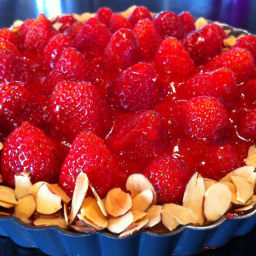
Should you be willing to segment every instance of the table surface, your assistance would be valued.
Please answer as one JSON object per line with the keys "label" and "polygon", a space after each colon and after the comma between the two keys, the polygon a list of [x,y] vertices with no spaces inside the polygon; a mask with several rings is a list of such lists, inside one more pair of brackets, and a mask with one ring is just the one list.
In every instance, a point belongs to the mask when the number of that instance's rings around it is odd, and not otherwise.
{"label": "table surface", "polygon": [[[145,5],[151,10],[155,12],[163,10],[171,10],[177,13],[186,10],[190,11],[195,17],[203,16],[209,19],[222,21],[236,27],[240,27],[248,30],[253,33],[256,33],[256,0],[198,0],[194,1],[188,0],[141,0],[139,1],[131,0],[61,0],[0,0],[0,27],[7,27],[11,25],[15,19],[21,19],[34,18],[40,13],[45,13],[48,17],[52,17],[62,13],[81,13],[86,11],[90,12],[94,12],[101,6],[109,6],[115,11],[120,11],[125,9],[134,4]],[[255,229],[247,235],[243,237],[234,238],[230,243],[223,247],[213,250],[206,251],[198,255],[201,256],[217,255],[234,256],[249,256],[256,255],[256,229]],[[0,237],[0,256],[27,255],[43,256],[44,254],[38,250],[34,249],[27,249],[17,246],[8,238]]]}

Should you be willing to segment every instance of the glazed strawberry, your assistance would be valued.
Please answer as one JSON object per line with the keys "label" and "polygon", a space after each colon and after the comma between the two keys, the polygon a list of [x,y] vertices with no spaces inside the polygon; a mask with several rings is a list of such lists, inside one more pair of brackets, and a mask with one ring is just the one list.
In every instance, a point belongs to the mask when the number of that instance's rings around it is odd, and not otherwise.
{"label": "glazed strawberry", "polygon": [[15,45],[6,41],[0,41],[0,50],[7,50],[11,51],[17,56],[21,56],[21,54]]}
{"label": "glazed strawberry", "polygon": [[173,156],[162,156],[152,161],[143,173],[150,180],[154,187],[156,191],[157,197],[157,203],[161,204],[168,203],[181,203],[186,186],[189,180],[193,173],[188,166],[186,162]]}
{"label": "glazed strawberry", "polygon": [[25,39],[25,38],[29,28],[33,23],[34,21],[34,19],[27,19],[18,29],[18,34],[19,42],[20,40],[23,44]]}
{"label": "glazed strawberry", "polygon": [[27,121],[34,125],[42,125],[43,120],[42,116],[43,110],[39,103],[35,100],[30,92],[25,89],[23,84],[19,82],[11,82],[0,85],[0,126],[5,127],[5,129],[10,130],[19,126],[22,122]]}
{"label": "glazed strawberry", "polygon": [[215,57],[206,64],[204,68],[205,71],[211,71],[217,69],[221,67],[225,67],[231,70],[235,75],[238,83],[245,82],[251,79],[254,73],[255,66],[254,59],[252,55],[248,50],[240,48],[233,48]]}
{"label": "glazed strawberry", "polygon": [[146,18],[151,20],[152,19],[152,15],[151,14],[147,8],[143,6],[137,6],[131,13],[128,18],[129,21],[134,27],[138,21]]}
{"label": "glazed strawberry", "polygon": [[12,51],[6,50],[0,50],[0,83],[5,81],[6,82],[17,81],[26,82],[29,80],[30,72],[28,67],[24,59],[15,55],[16,54]]}
{"label": "glazed strawberry", "polygon": [[51,140],[47,137],[43,131],[25,121],[21,126],[15,129],[8,137],[4,144],[1,161],[2,176],[4,181],[5,182],[11,185],[14,185],[14,175],[18,173],[27,172],[31,173],[31,181],[34,183],[40,181],[46,181],[51,183],[55,183],[57,181],[60,169],[60,164],[59,160],[56,156],[56,150],[55,146]]}
{"label": "glazed strawberry", "polygon": [[226,110],[223,105],[220,101],[213,97],[204,96],[200,96],[191,99],[183,104],[183,119],[184,131],[187,136],[191,138],[199,139],[204,140],[212,140],[218,137],[220,131],[227,126],[228,119],[228,115]]}
{"label": "glazed strawberry", "polygon": [[95,87],[91,84],[85,81],[79,82],[64,81],[57,84],[54,89],[51,100],[51,109],[54,119],[55,129],[60,130],[66,137],[72,141],[78,133],[85,130],[89,130],[94,132],[103,137],[111,124],[109,120],[107,107],[105,105],[101,96]]}
{"label": "glazed strawberry", "polygon": [[144,60],[151,60],[154,56],[162,40],[161,36],[160,35],[157,31],[152,21],[148,19],[143,19],[138,22],[135,26],[134,30],[133,30],[137,37],[139,42],[140,46],[141,55]]}
{"label": "glazed strawberry", "polygon": [[108,43],[110,39],[111,35],[109,31],[105,25],[100,22],[97,18],[93,17],[86,21],[81,29],[78,33],[75,39],[75,44],[77,48],[84,51],[88,51],[93,50],[93,51],[97,50],[101,52],[103,51],[105,47]]}
{"label": "glazed strawberry", "polygon": [[45,16],[44,14],[40,14],[37,18],[33,23],[29,25],[25,38],[24,47],[26,51],[33,51],[40,52],[47,43],[51,37],[54,33],[51,23]]}
{"label": "glazed strawberry", "polygon": [[170,37],[170,36],[180,39],[183,37],[183,30],[179,17],[174,13],[170,11],[163,11],[165,12],[161,12],[156,15],[153,20],[155,26],[158,31],[163,38]]}
{"label": "glazed strawberry", "polygon": [[110,23],[109,28],[112,33],[113,33],[122,28],[125,28],[132,29],[132,25],[130,23],[122,14],[116,13],[112,15],[110,19]]}
{"label": "glazed strawberry", "polygon": [[66,36],[60,33],[52,37],[49,41],[44,49],[44,54],[43,58],[44,65],[48,68],[53,68],[58,60],[61,54],[64,49],[72,46],[71,40]]}
{"label": "glazed strawberry", "polygon": [[72,41],[73,43],[75,40],[75,39],[79,32],[82,28],[84,25],[84,23],[82,22],[78,22],[78,21],[74,23],[70,26],[64,31],[64,34],[68,36]]}
{"label": "glazed strawberry", "polygon": [[241,115],[238,128],[239,132],[239,134],[247,139],[255,140],[256,138],[256,109],[254,109],[245,114]]}
{"label": "glazed strawberry", "polygon": [[140,62],[122,72],[120,76],[111,84],[110,89],[110,100],[113,104],[114,108],[122,110],[123,109],[129,111],[134,111],[146,109],[153,109],[156,103],[159,101],[162,94],[162,88],[159,77],[153,65],[149,63],[144,63]]}
{"label": "glazed strawberry", "polygon": [[167,86],[171,82],[176,80],[181,81],[186,79],[190,76],[195,72],[195,67],[193,61],[190,57],[188,53],[184,48],[180,42],[176,38],[170,37],[163,40],[156,53],[154,60],[156,68],[160,75],[162,80],[166,82]]}
{"label": "glazed strawberry", "polygon": [[253,55],[255,60],[256,60],[256,37],[253,35],[245,35],[245,36],[238,38],[234,46],[235,47],[243,48],[249,50],[252,54]]}
{"label": "glazed strawberry", "polygon": [[190,14],[192,13],[187,12],[183,12],[179,14],[180,21],[183,27],[184,36],[185,36],[192,31],[196,30],[194,22],[194,17]]}
{"label": "glazed strawberry", "polygon": [[96,16],[99,20],[100,22],[104,24],[108,27],[110,24],[110,19],[112,15],[112,10],[110,8],[106,7],[102,7],[98,9]]}
{"label": "glazed strawberry", "polygon": [[189,53],[191,57],[194,61],[196,65],[204,64],[205,63],[211,58],[215,56],[219,53],[220,53],[222,46],[222,40],[217,29],[216,28],[217,24],[210,24],[205,26],[199,30],[194,31],[190,33],[184,38],[183,43],[183,44],[185,48]]}
{"label": "glazed strawberry", "polygon": [[246,104],[250,103],[254,103],[256,98],[256,79],[253,79],[244,84],[240,87],[241,96],[243,97]]}
{"label": "glazed strawberry", "polygon": [[58,31],[62,33],[74,23],[76,22],[76,19],[71,15],[64,15],[57,17],[57,18],[54,23],[60,23],[63,25],[58,29],[60,30]]}
{"label": "glazed strawberry", "polygon": [[114,121],[114,125],[110,134],[108,135],[106,140],[112,151],[118,153],[126,158],[130,160],[143,159],[148,161],[153,158],[162,153],[167,143],[167,138],[168,136],[163,124],[161,116],[156,111],[150,110],[145,111],[141,111],[133,113],[125,114],[120,114],[116,117]]}
{"label": "glazed strawberry", "polygon": [[114,33],[109,42],[105,50],[104,60],[105,60],[107,70],[108,69],[119,70],[123,70],[139,61],[140,57],[140,52],[138,38],[137,40],[136,36],[132,30],[128,29],[121,29]]}
{"label": "glazed strawberry", "polygon": [[178,90],[180,91],[181,97],[192,98],[198,96],[212,96],[217,98],[221,101],[226,105],[229,105],[234,98],[238,90],[238,87],[235,81],[235,76],[231,71],[226,68],[221,68],[211,72],[202,72],[195,75],[187,80],[184,84],[180,86]]}
{"label": "glazed strawberry", "polygon": [[17,45],[18,41],[18,38],[16,34],[12,31],[6,28],[2,28],[1,30],[0,28],[0,41],[8,41],[8,42],[13,44],[16,45]]}
{"label": "glazed strawberry", "polygon": [[111,154],[109,150],[104,143],[104,141],[91,132],[83,132],[77,136],[73,143],[68,155],[62,167],[59,179],[59,185],[71,196],[74,190],[77,175],[81,172],[86,173],[91,183],[95,188],[98,194],[103,198],[110,189],[117,185],[116,180],[120,179],[119,178],[119,173],[117,169],[116,165]]}

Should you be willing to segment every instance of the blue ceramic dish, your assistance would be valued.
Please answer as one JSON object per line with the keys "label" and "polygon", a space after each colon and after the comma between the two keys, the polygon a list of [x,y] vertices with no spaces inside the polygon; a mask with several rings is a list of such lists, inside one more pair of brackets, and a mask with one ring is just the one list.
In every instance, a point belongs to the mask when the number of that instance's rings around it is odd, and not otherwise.
{"label": "blue ceramic dish", "polygon": [[[46,254],[57,256],[74,256],[78,255],[83,256],[142,256],[191,255],[208,248],[214,248],[222,246],[229,242],[232,237],[244,235],[250,232],[256,225],[256,208],[253,211],[245,215],[229,219],[223,217],[213,224],[204,227],[182,226],[172,232],[161,234],[154,233],[149,231],[142,231],[128,238],[120,239],[116,236],[105,231],[92,234],[86,234],[65,230],[55,226],[47,227],[37,227],[24,223],[15,217],[0,216],[0,236],[9,237],[15,244],[28,248],[37,248]],[[249,34],[244,30],[234,28],[222,23],[223,29],[231,29],[231,34],[237,36],[242,33]]]}

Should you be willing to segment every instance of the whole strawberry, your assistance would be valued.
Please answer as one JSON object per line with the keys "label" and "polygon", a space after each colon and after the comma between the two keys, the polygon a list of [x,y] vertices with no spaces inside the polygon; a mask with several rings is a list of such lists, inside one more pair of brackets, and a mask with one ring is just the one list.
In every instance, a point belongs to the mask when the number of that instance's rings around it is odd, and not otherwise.
{"label": "whole strawberry", "polygon": [[6,41],[13,44],[17,46],[18,40],[18,38],[16,34],[12,31],[7,28],[3,28],[1,29],[0,30],[0,41]]}
{"label": "whole strawberry", "polygon": [[128,18],[129,22],[134,26],[138,23],[137,22],[141,20],[146,18],[151,20],[152,19],[152,15],[151,14],[147,8],[143,6],[137,6],[131,13]]}
{"label": "whole strawberry", "polygon": [[163,40],[158,49],[155,56],[154,61],[157,70],[162,79],[167,85],[171,82],[178,80],[179,81],[185,80],[195,72],[195,67],[193,61],[190,57],[188,53],[184,48],[180,42],[176,38],[170,37]]}
{"label": "whole strawberry", "polygon": [[178,16],[174,13],[170,11],[163,11],[165,12],[161,12],[156,15],[153,20],[155,26],[158,31],[163,38],[170,37],[170,36],[180,39],[183,37],[183,30],[182,25]]}
{"label": "whole strawberry", "polygon": [[76,20],[72,15],[62,15],[58,17],[57,18],[54,22],[54,24],[57,23],[63,25],[59,28],[59,32],[63,33],[63,32],[73,24],[77,21]]}
{"label": "whole strawberry", "polygon": [[154,187],[156,191],[157,197],[157,201],[159,204],[170,203],[181,203],[186,186],[189,180],[193,173],[186,163],[186,162],[179,158],[175,158],[174,156],[161,156],[151,162],[143,173],[150,180]]}
{"label": "whole strawberry", "polygon": [[236,77],[236,81],[239,83],[248,81],[249,80],[253,77],[255,70],[254,72],[255,66],[254,59],[252,55],[248,50],[240,48],[233,48],[217,56],[212,59],[205,65],[204,70],[207,71],[211,71],[217,69],[221,67],[225,67],[229,69],[234,73]]}
{"label": "whole strawberry", "polygon": [[213,140],[219,136],[219,132],[227,126],[228,120],[228,115],[226,110],[221,102],[217,99],[213,97],[204,96],[200,96],[191,99],[183,104],[183,121],[184,131],[187,136],[191,138],[199,139],[204,140]]}
{"label": "whole strawberry", "polygon": [[141,54],[144,60],[151,60],[154,56],[162,40],[161,36],[160,35],[157,31],[152,21],[148,19],[142,19],[144,20],[139,20],[136,24],[133,30],[137,37],[140,45],[140,48]]}
{"label": "whole strawberry", "polygon": [[239,134],[247,139],[255,140],[256,138],[256,109],[254,109],[245,114],[241,115],[239,122],[238,128]]}
{"label": "whole strawberry", "polygon": [[249,50],[252,54],[253,55],[255,60],[256,60],[256,37],[253,35],[245,35],[245,36],[238,38],[234,46],[235,47],[243,48]]}
{"label": "whole strawberry", "polygon": [[87,174],[90,182],[95,188],[98,194],[103,198],[109,190],[114,187],[118,186],[118,182],[120,178],[116,165],[111,154],[109,150],[104,143],[104,141],[91,132],[83,132],[77,136],[73,143],[68,155],[62,167],[59,179],[59,185],[71,196],[74,190],[77,175],[81,172],[83,172]]}
{"label": "whole strawberry", "polygon": [[184,36],[185,36],[196,29],[195,26],[194,21],[194,17],[190,14],[192,13],[187,12],[183,12],[179,14],[180,21],[183,27]]}
{"label": "whole strawberry", "polygon": [[108,110],[101,96],[96,88],[91,84],[85,81],[81,82],[62,81],[55,86],[52,96],[50,106],[54,118],[53,122],[55,125],[55,129],[60,130],[66,137],[72,141],[80,131],[89,130],[94,132],[100,136],[104,136],[109,128],[111,124],[109,119]]}
{"label": "whole strawberry", "polygon": [[122,28],[125,28],[132,29],[132,25],[131,24],[123,15],[118,13],[114,13],[111,17],[110,19],[110,23],[109,28],[112,33],[113,33]]}
{"label": "whole strawberry", "polygon": [[159,77],[153,65],[149,63],[144,63],[140,62],[122,72],[120,76],[112,83],[109,89],[110,91],[110,100],[116,109],[123,109],[129,111],[133,111],[147,109],[153,109],[155,104],[159,101],[163,90],[160,81]]}
{"label": "whole strawberry", "polygon": [[21,56],[21,54],[17,47],[13,44],[8,42],[9,41],[0,41],[0,50],[7,50],[11,51],[17,56]]}
{"label": "whole strawberry", "polygon": [[4,181],[10,185],[14,185],[14,175],[18,173],[29,172],[31,177],[32,184],[38,181],[46,181],[51,183],[55,183],[58,179],[60,168],[60,162],[56,155],[56,148],[52,141],[48,138],[43,131],[25,121],[21,126],[15,129],[8,137],[4,144],[1,161],[1,173]]}
{"label": "whole strawberry", "polygon": [[110,19],[112,15],[112,10],[110,8],[106,7],[102,7],[98,9],[96,16],[99,20],[100,22],[104,24],[108,27],[109,27],[110,21]]}

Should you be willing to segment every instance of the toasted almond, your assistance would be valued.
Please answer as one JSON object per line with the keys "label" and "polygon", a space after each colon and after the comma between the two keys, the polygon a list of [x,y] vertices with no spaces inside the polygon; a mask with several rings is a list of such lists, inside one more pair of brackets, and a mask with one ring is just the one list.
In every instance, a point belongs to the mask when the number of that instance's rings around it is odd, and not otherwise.
{"label": "toasted almond", "polygon": [[61,201],[61,197],[51,192],[48,187],[46,183],[45,183],[41,185],[38,191],[36,199],[36,210],[40,213],[50,215],[48,214],[52,214],[56,212],[62,208]]}
{"label": "toasted almond", "polygon": [[25,21],[20,20],[16,20],[10,28],[10,30],[11,30],[16,33],[16,31],[17,33],[20,27],[24,22]]}
{"label": "toasted almond", "polygon": [[55,22],[52,26],[57,30],[59,30],[63,25],[63,23]]}
{"label": "toasted almond", "polygon": [[249,204],[239,208],[235,209],[236,212],[247,211],[252,209],[252,207],[253,209],[256,204],[256,202],[254,201]]}
{"label": "toasted almond", "polygon": [[250,146],[248,151],[248,155],[246,159],[245,158],[245,162],[247,166],[251,166],[256,167],[256,147],[254,146]]}
{"label": "toasted almond", "polygon": [[235,45],[235,44],[237,40],[237,38],[235,36],[231,35],[229,36],[223,40],[224,46],[229,48]]}
{"label": "toasted almond", "polygon": [[113,233],[118,234],[122,233],[125,229],[126,229],[132,224],[134,220],[134,216],[131,211],[130,211],[125,214],[119,217],[110,217],[109,219],[108,226],[108,230]]}
{"label": "toasted almond", "polygon": [[197,30],[208,24],[208,22],[205,18],[201,17],[200,17],[195,21],[195,25],[196,29]]}
{"label": "toasted almond", "polygon": [[197,172],[191,177],[186,187],[183,198],[183,206],[184,206],[192,211],[197,218],[197,220],[192,223],[202,225],[204,221],[203,208],[203,201],[205,193],[205,183],[204,178],[200,177],[199,176]]}
{"label": "toasted almond", "polygon": [[68,204],[71,200],[71,199],[61,187],[57,184],[47,184],[47,185],[51,192],[61,197],[62,201],[66,204]]}
{"label": "toasted almond", "polygon": [[134,10],[137,6],[135,5],[130,6],[129,8],[122,12],[122,15],[126,18],[130,17],[129,16]]}
{"label": "toasted almond", "polygon": [[256,195],[253,195],[251,199],[253,202],[256,202]]}
{"label": "toasted almond", "polygon": [[69,223],[71,224],[74,220],[81,207],[82,204],[87,193],[89,182],[88,178],[86,174],[82,172],[80,172],[78,176],[77,176],[75,188],[73,194],[71,208],[71,212],[69,218]]}
{"label": "toasted almond", "polygon": [[178,223],[184,225],[191,223],[193,223],[193,224],[197,222],[197,217],[192,211],[192,210],[186,207],[172,203],[167,204],[163,205],[162,212],[162,214],[166,214],[167,211],[168,213],[168,215],[177,220]]}
{"label": "toasted almond", "polygon": [[4,208],[12,208],[16,205],[8,203],[1,201],[0,202],[0,206]]}
{"label": "toasted almond", "polygon": [[0,176],[0,184],[3,182],[1,173]]}
{"label": "toasted almond", "polygon": [[108,216],[105,206],[105,204],[102,199],[101,199],[96,191],[92,185],[90,183],[90,187],[97,201],[98,205],[100,208],[104,216]]}
{"label": "toasted almond", "polygon": [[232,195],[232,197],[231,202],[235,204],[239,204],[239,205],[242,203],[237,200],[237,192],[236,187],[233,183],[225,181],[224,182],[220,182],[228,186],[229,189]]}
{"label": "toasted almond", "polygon": [[178,221],[169,214],[171,212],[167,211],[163,211],[162,209],[162,222],[165,227],[170,231],[172,231],[176,229],[179,225]]}
{"label": "toasted almond", "polygon": [[31,220],[26,218],[19,218],[21,221],[27,224],[31,224]]}
{"label": "toasted almond", "polygon": [[88,227],[86,226],[92,227],[98,231],[98,230],[102,230],[103,228],[99,226],[92,222],[84,216],[81,214],[77,214],[78,219],[85,224],[82,226],[84,226]]}
{"label": "toasted almond", "polygon": [[30,190],[32,186],[32,184],[30,180],[30,174],[28,173],[21,173],[14,176],[15,184],[15,195],[17,199],[19,199],[24,196],[30,194]]}
{"label": "toasted almond", "polygon": [[231,33],[231,29],[226,29],[224,30],[227,36],[228,35]]}
{"label": "toasted almond", "polygon": [[206,191],[210,186],[214,185],[217,181],[213,180],[214,179],[204,178],[205,188]]}
{"label": "toasted almond", "polygon": [[28,194],[22,197],[18,200],[18,205],[16,205],[14,211],[14,215],[19,218],[23,218],[28,219],[31,217],[35,210],[36,206],[35,200],[33,196],[34,195]]}
{"label": "toasted almond", "polygon": [[142,212],[147,210],[149,208],[153,201],[153,194],[151,189],[146,189],[148,190],[145,190],[136,195],[133,199],[132,197],[132,210],[142,211]]}
{"label": "toasted almond", "polygon": [[154,196],[153,203],[154,205],[156,202],[156,194],[153,186],[150,182],[144,175],[140,174],[133,174],[129,176],[126,183],[126,190],[130,192],[132,197],[134,197],[141,192],[148,189],[152,189],[150,190],[152,191]]}
{"label": "toasted almond", "polygon": [[243,203],[247,202],[253,195],[254,191],[254,185],[249,182],[244,178],[239,176],[231,176],[232,181],[236,187],[237,193],[237,200]]}
{"label": "toasted almond", "polygon": [[41,186],[47,182],[41,181],[39,182],[38,182],[32,185],[29,192],[31,194],[36,198],[37,196],[38,191]]}
{"label": "toasted almond", "polygon": [[10,216],[11,214],[7,212],[1,211],[0,212],[0,216]]}
{"label": "toasted almond", "polygon": [[68,207],[66,203],[64,203],[63,208],[63,213],[66,224],[67,226],[68,224]]}
{"label": "toasted almond", "polygon": [[148,215],[144,212],[135,210],[130,211],[132,212],[133,216],[134,217],[133,222],[136,222],[142,219],[146,216]]}
{"label": "toasted almond", "polygon": [[204,212],[205,216],[208,221],[215,221],[217,220],[224,215],[229,208],[231,203],[232,195],[227,185],[221,183],[217,183],[213,185],[206,191],[205,195],[204,204]]}
{"label": "toasted almond", "polygon": [[42,218],[36,218],[38,219],[34,220],[33,224],[36,226],[58,226],[62,228],[66,228],[67,226],[65,222],[64,218],[46,218],[40,217]]}
{"label": "toasted almond", "polygon": [[146,217],[141,220],[137,222],[132,223],[124,232],[119,235],[119,238],[124,238],[132,235],[140,230],[144,227],[146,226],[149,221],[150,220]]}
{"label": "toasted almond", "polygon": [[84,220],[89,220],[90,223],[89,224],[98,229],[103,229],[107,227],[108,223],[108,219],[102,214],[101,210],[98,205],[96,199],[91,197],[87,197],[84,201],[81,208],[81,215],[86,219]]}
{"label": "toasted almond", "polygon": [[14,204],[16,205],[18,203],[15,197],[15,193],[13,189],[6,186],[0,185],[0,201],[5,202],[9,204]]}
{"label": "toasted almond", "polygon": [[126,193],[119,188],[116,188],[112,189],[107,193],[105,205],[108,213],[109,214],[114,217],[118,217],[124,214],[130,210],[132,206],[132,201],[131,197],[129,193]]}
{"label": "toasted almond", "polygon": [[162,206],[160,205],[153,205],[148,209],[147,214],[148,219],[149,217],[149,223],[148,221],[147,227],[151,228],[158,224],[158,222],[159,224],[161,220],[161,216]]}
{"label": "toasted almond", "polygon": [[81,20],[84,22],[88,20],[89,19],[95,15],[93,13],[85,12],[86,13],[82,13],[80,16]]}
{"label": "toasted almond", "polygon": [[94,233],[97,231],[95,228],[88,226],[84,226],[70,225],[70,227],[76,231],[83,233],[89,234]]}
{"label": "toasted almond", "polygon": [[0,152],[3,148],[3,143],[0,142]]}

